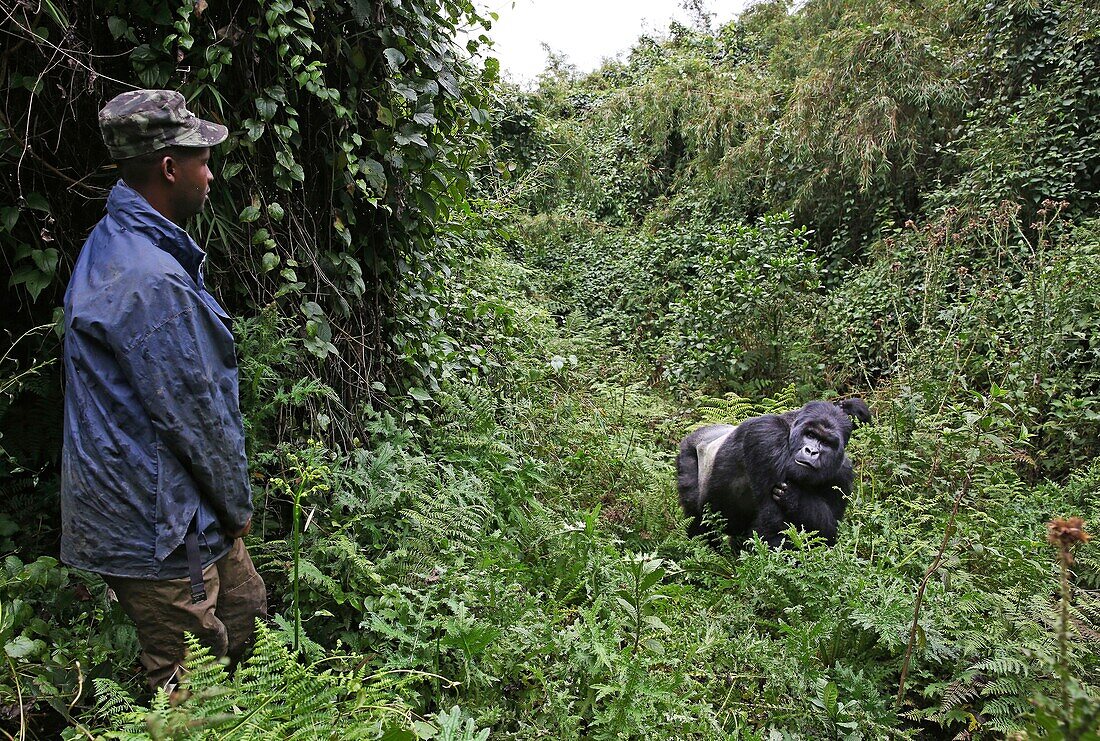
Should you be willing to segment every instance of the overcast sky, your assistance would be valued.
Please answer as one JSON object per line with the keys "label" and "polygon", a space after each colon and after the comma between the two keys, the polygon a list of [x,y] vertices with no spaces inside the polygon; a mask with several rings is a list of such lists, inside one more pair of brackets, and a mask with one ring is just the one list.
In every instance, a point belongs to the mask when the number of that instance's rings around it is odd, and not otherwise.
{"label": "overcast sky", "polygon": [[[499,16],[489,34],[495,41],[493,55],[500,60],[503,75],[517,82],[532,81],[545,67],[546,57],[540,42],[546,42],[555,52],[562,53],[583,72],[594,70],[604,57],[613,57],[628,50],[641,33],[664,35],[672,18],[689,25],[689,14],[680,7],[680,0],[513,0],[480,0],[479,5],[484,10],[496,12]],[[704,4],[714,16],[715,24],[728,21],[749,4],[749,0],[704,0]]]}

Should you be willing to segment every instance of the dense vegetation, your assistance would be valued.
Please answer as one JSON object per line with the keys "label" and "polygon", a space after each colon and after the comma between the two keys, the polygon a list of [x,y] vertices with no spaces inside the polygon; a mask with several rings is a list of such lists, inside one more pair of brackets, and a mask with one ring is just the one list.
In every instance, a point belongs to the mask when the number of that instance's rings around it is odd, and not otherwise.
{"label": "dense vegetation", "polygon": [[[1100,10],[1076,0],[759,2],[727,26],[673,26],[664,38],[641,38],[627,57],[583,76],[556,58],[532,91],[496,81],[495,64],[470,58],[491,37],[491,22],[463,0],[307,0],[102,2],[0,0],[0,240],[6,265],[0,360],[0,550],[5,557],[0,585],[0,726],[9,737],[214,738],[1003,738],[1097,739],[1100,725],[1100,560],[1073,517],[1095,532],[1100,500]],[[196,109],[229,125],[232,139],[218,154],[219,188],[197,231],[211,250],[210,281],[234,311],[258,515],[249,546],[270,588],[273,614],[252,659],[232,677],[197,645],[185,698],[143,695],[134,632],[97,579],[57,564],[58,340],[52,329],[70,266],[114,176],[95,141],[95,112],[122,82],[181,87]],[[676,441],[691,428],[858,392],[877,415],[850,443],[858,480],[835,548],[792,530],[790,550],[715,551],[685,537],[671,474]]]}

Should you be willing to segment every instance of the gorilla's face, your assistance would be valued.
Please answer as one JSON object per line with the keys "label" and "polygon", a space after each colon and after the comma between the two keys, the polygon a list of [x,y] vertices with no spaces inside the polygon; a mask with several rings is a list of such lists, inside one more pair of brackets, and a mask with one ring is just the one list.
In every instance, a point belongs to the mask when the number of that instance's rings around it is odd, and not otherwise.
{"label": "gorilla's face", "polygon": [[833,404],[818,401],[809,403],[800,410],[792,425],[789,440],[790,464],[787,476],[792,480],[809,483],[825,481],[835,477],[843,463],[845,447],[852,431],[852,422],[843,411]]}

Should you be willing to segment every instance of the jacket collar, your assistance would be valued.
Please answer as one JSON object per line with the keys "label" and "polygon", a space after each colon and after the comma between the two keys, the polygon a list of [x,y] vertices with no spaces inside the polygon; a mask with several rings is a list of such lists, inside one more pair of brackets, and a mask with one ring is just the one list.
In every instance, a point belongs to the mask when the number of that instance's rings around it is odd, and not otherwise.
{"label": "jacket collar", "polygon": [[126,184],[123,180],[119,180],[110,192],[107,203],[107,211],[124,229],[138,233],[172,256],[196,282],[199,287],[203,287],[202,266],[206,254],[184,230],[154,209],[143,196]]}

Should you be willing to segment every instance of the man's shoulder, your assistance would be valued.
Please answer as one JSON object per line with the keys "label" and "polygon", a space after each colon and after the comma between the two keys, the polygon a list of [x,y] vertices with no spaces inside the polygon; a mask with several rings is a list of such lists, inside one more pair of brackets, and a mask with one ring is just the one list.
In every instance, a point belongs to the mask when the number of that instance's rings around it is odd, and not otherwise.
{"label": "man's shoulder", "polygon": [[197,286],[174,258],[141,233],[124,229],[107,217],[90,234],[78,259],[66,296],[66,313],[72,326],[97,325],[120,342],[142,334],[145,327],[157,324],[195,305],[201,300]]}
{"label": "man's shoulder", "polygon": [[158,245],[146,234],[124,227],[108,215],[97,224],[86,241],[78,262],[78,270],[73,274],[78,280],[74,287],[80,288],[111,284],[117,289],[145,291],[176,287],[187,288],[192,281],[178,261]]}

